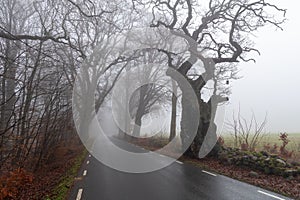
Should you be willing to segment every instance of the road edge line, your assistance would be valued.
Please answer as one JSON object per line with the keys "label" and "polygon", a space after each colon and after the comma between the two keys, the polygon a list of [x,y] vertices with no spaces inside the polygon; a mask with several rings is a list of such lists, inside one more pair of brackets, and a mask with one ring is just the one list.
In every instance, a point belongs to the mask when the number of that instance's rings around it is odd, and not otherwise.
{"label": "road edge line", "polygon": [[77,195],[76,200],[81,200],[82,195],[83,191],[83,189],[81,187],[78,191]]}
{"label": "road edge line", "polygon": [[87,170],[84,170],[83,175],[84,176],[88,175],[87,174]]}
{"label": "road edge line", "polygon": [[203,170],[202,171],[202,172],[210,175],[216,177],[217,175],[207,171]]}
{"label": "road edge line", "polygon": [[287,200],[285,199],[284,199],[275,195],[271,194],[268,193],[260,190],[257,190],[257,192],[271,197],[281,200]]}
{"label": "road edge line", "polygon": [[183,163],[180,161],[176,160],[176,162],[182,165]]}

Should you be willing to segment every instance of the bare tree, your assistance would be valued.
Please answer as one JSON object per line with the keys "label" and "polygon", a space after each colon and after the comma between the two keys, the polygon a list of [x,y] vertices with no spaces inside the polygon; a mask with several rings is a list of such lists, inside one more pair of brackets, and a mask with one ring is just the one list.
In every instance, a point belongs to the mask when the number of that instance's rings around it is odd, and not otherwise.
{"label": "bare tree", "polygon": [[[191,85],[197,96],[197,102],[191,102],[186,91],[182,91],[182,102],[181,137],[183,144],[190,129],[191,123],[199,121],[198,132],[190,148],[186,151],[186,155],[197,156],[202,143],[207,133],[208,128],[212,127],[210,134],[214,135],[217,127],[214,123],[214,118],[218,104],[228,100],[227,96],[230,92],[230,88],[225,83],[235,77],[237,71],[233,63],[254,60],[246,56],[252,52],[259,52],[254,48],[249,35],[267,24],[280,28],[285,18],[275,18],[266,12],[271,10],[285,14],[285,10],[279,8],[262,0],[255,1],[245,0],[210,0],[206,9],[200,9],[199,1],[189,0],[174,0],[122,1],[73,0],[51,1],[53,0],[24,2],[16,0],[2,0],[0,8],[0,134],[0,165],[7,161],[20,166],[25,165],[29,158],[34,158],[36,167],[47,160],[53,147],[60,142],[75,135],[63,133],[75,131],[71,117],[71,89],[74,85],[76,75],[81,74],[79,85],[81,93],[75,100],[86,105],[94,105],[90,109],[98,109],[109,96],[121,73],[130,62],[140,62],[141,56],[133,52],[130,56],[115,55],[115,57],[102,54],[98,57],[92,54],[95,47],[102,52],[108,52],[117,45],[116,35],[142,24],[151,23],[151,27],[165,27],[178,36],[186,40],[190,47],[188,57],[181,61],[178,55],[161,49],[156,52],[163,55],[161,62],[166,64],[167,74],[177,81],[178,87],[182,90],[182,86],[170,72],[171,67],[184,76]],[[140,111],[134,114],[135,122],[139,125],[143,115],[148,112],[154,101],[161,98],[164,90],[157,86],[149,85],[140,89],[136,106]],[[213,93],[208,101],[204,101],[201,92],[208,87],[208,81],[213,81]],[[193,112],[198,102],[201,113],[200,119],[188,120],[189,113]],[[85,59],[87,63],[100,60],[102,69],[90,66],[79,68]],[[91,99],[81,102],[80,95],[96,96],[95,106]],[[92,111],[88,109],[75,114],[80,114],[80,118],[89,118]],[[205,71],[200,73],[195,64],[198,61],[202,61]],[[152,7],[152,16],[141,19],[141,15]],[[82,132],[87,132],[88,124],[82,124]],[[147,71],[139,73],[146,75]]]}
{"label": "bare tree", "polygon": [[[71,91],[77,74],[82,63],[97,45],[102,44],[105,39],[130,27],[131,15],[124,13],[128,6],[125,2],[111,1],[107,2],[91,1],[84,0],[80,1],[65,0],[60,2],[56,1],[46,1],[24,2],[16,0],[1,1],[0,16],[0,76],[1,86],[0,93],[1,97],[0,112],[0,166],[8,160],[19,166],[26,166],[30,160],[30,166],[37,168],[48,159],[55,146],[75,136],[71,110],[72,95]],[[105,71],[93,73],[95,77],[110,75],[117,77],[125,61],[120,58],[116,58],[107,64]],[[97,106],[99,107],[113,86],[113,82],[100,84],[97,96]],[[129,8],[127,12],[132,12]]]}
{"label": "bare tree", "polygon": [[[200,9],[199,1],[187,0],[164,1],[158,0],[149,1],[153,4],[152,12],[153,16],[152,27],[158,27],[162,26],[172,31],[179,36],[185,38],[190,47],[190,58],[179,65],[172,64],[172,54],[168,54],[170,59],[169,66],[175,69],[184,76],[191,84],[197,96],[201,115],[199,122],[198,132],[191,147],[185,153],[185,155],[194,156],[198,156],[201,145],[210,126],[212,131],[208,134],[215,135],[217,126],[213,123],[215,111],[211,108],[216,108],[218,104],[229,99],[220,93],[212,95],[209,101],[205,102],[201,96],[201,92],[208,81],[214,79],[216,67],[223,63],[235,63],[241,61],[255,61],[251,58],[247,58],[248,52],[258,52],[253,46],[249,34],[253,33],[261,27],[269,24],[281,29],[281,26],[285,19],[283,18],[275,18],[266,12],[271,9],[275,12],[280,12],[285,14],[285,10],[279,8],[275,5],[268,3],[263,0],[255,1],[245,0],[241,1],[233,0],[224,0],[220,1],[214,0],[207,1],[207,9]],[[181,134],[182,143],[186,142],[191,121],[188,117],[188,112],[193,112],[192,103],[183,90],[182,105]],[[204,73],[199,74],[197,78],[193,79],[187,74],[198,60],[203,63],[205,69]],[[203,50],[206,51],[206,58],[202,54]],[[173,74],[169,73],[170,77]]]}

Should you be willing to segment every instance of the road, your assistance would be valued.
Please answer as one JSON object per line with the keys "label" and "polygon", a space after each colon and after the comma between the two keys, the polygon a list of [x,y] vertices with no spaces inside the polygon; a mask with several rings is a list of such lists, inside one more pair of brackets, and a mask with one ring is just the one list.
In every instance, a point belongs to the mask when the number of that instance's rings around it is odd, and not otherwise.
{"label": "road", "polygon": [[[233,179],[217,174],[202,170],[197,167],[177,161],[171,165],[160,170],[153,172],[141,174],[134,174],[117,171],[104,165],[95,159],[93,156],[89,155],[84,162],[79,173],[81,180],[76,182],[71,191],[69,198],[71,200],[199,200],[203,199],[214,200],[272,200],[278,199],[281,200],[289,198]],[[141,151],[140,149],[132,145],[125,145],[133,151]]]}

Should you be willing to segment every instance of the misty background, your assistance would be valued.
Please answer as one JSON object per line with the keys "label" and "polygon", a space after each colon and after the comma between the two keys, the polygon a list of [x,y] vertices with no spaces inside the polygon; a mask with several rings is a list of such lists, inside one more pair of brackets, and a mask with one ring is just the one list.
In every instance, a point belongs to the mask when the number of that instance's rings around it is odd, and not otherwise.
{"label": "misty background", "polygon": [[262,121],[267,111],[267,120],[266,131],[273,133],[285,132],[292,133],[300,133],[300,119],[299,115],[300,111],[300,81],[299,77],[300,71],[300,67],[299,52],[300,42],[299,38],[300,34],[299,10],[300,2],[295,0],[290,0],[284,1],[274,0],[271,2],[287,10],[287,22],[283,25],[284,31],[273,29],[275,28],[266,27],[257,32],[255,41],[257,49],[261,52],[261,56],[255,56],[256,63],[251,62],[247,63],[241,63],[238,65],[240,72],[239,74],[242,78],[231,83],[232,88],[232,92],[229,103],[226,107],[226,119],[231,120],[233,111],[237,113],[240,106],[242,116],[247,119],[250,119],[253,110],[258,121]]}
{"label": "misty background", "polygon": [[[238,115],[239,110],[242,117],[249,123],[253,114],[254,114],[258,123],[262,123],[266,117],[267,122],[263,132],[278,134],[281,132],[294,133],[300,133],[300,119],[298,115],[300,112],[300,81],[299,77],[300,71],[300,60],[298,59],[299,53],[300,42],[299,38],[300,34],[299,12],[300,2],[293,0],[282,1],[276,0],[272,0],[271,2],[287,10],[286,16],[287,20],[283,27],[283,31],[272,26],[268,25],[264,27],[252,35],[255,46],[260,52],[261,55],[252,54],[256,62],[240,62],[238,65],[239,75],[240,79],[234,80],[229,83],[232,93],[229,97],[229,101],[225,105],[219,106],[217,113],[216,122],[218,126],[218,134],[224,134],[232,132],[231,128],[226,125],[226,123],[232,123],[233,119],[233,114]],[[168,133],[170,128],[171,112],[171,106],[169,109],[160,112],[159,116],[152,115],[150,118],[146,115],[143,119],[141,134],[146,135],[152,135],[164,133]],[[180,106],[181,102],[178,99],[177,106],[177,135],[179,135],[180,129],[181,110]],[[106,118],[112,120],[110,113],[104,107]]]}

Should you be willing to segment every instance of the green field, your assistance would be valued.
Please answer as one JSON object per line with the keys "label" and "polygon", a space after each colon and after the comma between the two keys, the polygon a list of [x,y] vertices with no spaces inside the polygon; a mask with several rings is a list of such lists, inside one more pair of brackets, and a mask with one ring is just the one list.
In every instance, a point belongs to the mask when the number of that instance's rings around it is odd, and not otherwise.
{"label": "green field", "polygon": [[[256,150],[263,150],[264,145],[268,144],[269,143],[272,147],[275,143],[279,147],[281,146],[282,142],[283,141],[279,140],[279,134],[275,134],[271,133],[273,134],[264,134],[262,138],[258,141],[258,143],[256,147]],[[286,149],[290,151],[294,151],[297,155],[298,154],[300,153],[300,133],[288,133],[288,138],[290,141],[286,147]],[[225,134],[221,136],[224,138],[225,144],[226,146],[233,147],[234,145],[234,139],[233,135],[227,134]]]}

